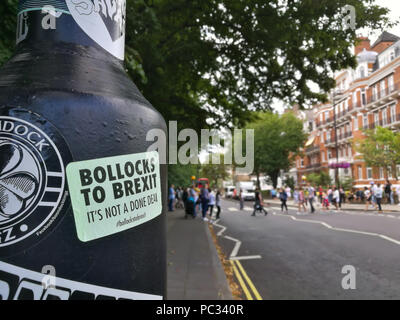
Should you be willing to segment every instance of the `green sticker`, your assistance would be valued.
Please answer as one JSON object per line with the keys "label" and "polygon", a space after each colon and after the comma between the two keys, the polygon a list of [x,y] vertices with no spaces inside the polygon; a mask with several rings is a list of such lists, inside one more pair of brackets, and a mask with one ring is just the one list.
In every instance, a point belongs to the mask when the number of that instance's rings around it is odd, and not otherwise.
{"label": "green sticker", "polygon": [[67,176],[78,237],[82,242],[87,242],[130,229],[149,221],[160,215],[162,211],[162,204],[159,156],[157,152],[142,153],[71,163],[67,167]]}

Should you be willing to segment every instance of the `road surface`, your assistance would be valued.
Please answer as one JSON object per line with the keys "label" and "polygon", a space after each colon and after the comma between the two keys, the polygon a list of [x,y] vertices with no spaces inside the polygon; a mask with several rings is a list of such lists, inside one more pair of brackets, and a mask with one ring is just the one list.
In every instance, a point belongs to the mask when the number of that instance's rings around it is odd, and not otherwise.
{"label": "road surface", "polygon": [[243,299],[400,299],[400,214],[379,215],[374,213],[354,212],[326,212],[318,210],[316,214],[298,215],[296,210],[289,210],[289,214],[283,213],[277,207],[267,208],[269,213],[266,217],[262,214],[252,217],[252,202],[246,202],[244,210],[240,211],[238,202],[230,200],[223,200],[221,218],[214,226],[215,233],[218,234],[218,242],[226,256],[230,258],[237,279],[243,290]]}

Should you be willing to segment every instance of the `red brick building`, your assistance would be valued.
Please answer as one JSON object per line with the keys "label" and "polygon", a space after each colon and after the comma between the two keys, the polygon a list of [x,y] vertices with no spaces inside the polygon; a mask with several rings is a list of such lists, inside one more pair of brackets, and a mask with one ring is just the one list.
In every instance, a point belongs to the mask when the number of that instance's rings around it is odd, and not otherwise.
{"label": "red brick building", "polygon": [[[336,96],[335,105],[331,103],[314,106],[312,126],[309,140],[304,149],[305,157],[296,159],[296,167],[297,181],[302,182],[302,177],[314,172],[324,171],[330,174],[334,182],[335,170],[331,167],[337,164],[337,155],[340,164],[349,168],[339,168],[339,178],[349,177],[353,179],[355,187],[359,188],[368,185],[373,181],[377,183],[384,183],[387,177],[395,184],[400,185],[400,181],[393,181],[394,175],[389,168],[371,168],[367,167],[361,155],[356,153],[352,146],[352,140],[356,141],[364,138],[363,129],[372,129],[378,126],[386,127],[397,131],[400,127],[400,37],[384,32],[372,45],[367,38],[362,38],[360,44],[354,49],[359,64],[355,70],[350,69],[342,72],[336,76],[337,88],[334,92],[340,92],[340,96]],[[338,147],[336,151],[336,140],[335,131],[337,135]],[[400,164],[397,169],[400,177]],[[336,131],[335,128],[335,116],[336,118]]]}

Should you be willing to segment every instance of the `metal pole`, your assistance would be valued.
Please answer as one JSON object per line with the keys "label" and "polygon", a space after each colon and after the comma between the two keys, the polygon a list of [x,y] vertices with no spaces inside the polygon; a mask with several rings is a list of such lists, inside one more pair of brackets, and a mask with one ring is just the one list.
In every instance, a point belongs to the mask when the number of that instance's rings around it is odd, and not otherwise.
{"label": "metal pole", "polygon": [[338,166],[337,166],[339,162],[338,145],[337,129],[336,114],[336,93],[334,90],[333,97],[333,104],[334,122],[335,140],[335,146],[336,158],[335,177],[335,183],[338,188],[339,186],[338,187],[339,180],[339,170]]}

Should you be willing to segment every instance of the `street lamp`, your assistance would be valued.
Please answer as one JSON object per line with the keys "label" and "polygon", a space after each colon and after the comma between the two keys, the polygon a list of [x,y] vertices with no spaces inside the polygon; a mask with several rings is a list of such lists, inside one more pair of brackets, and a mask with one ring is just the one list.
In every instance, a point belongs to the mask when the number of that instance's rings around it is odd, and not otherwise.
{"label": "street lamp", "polygon": [[[333,109],[334,121],[335,141],[336,165],[337,163],[338,165],[339,161],[338,145],[337,126],[336,109],[336,105],[337,101],[339,101],[343,98],[343,94],[342,92],[337,90],[333,90],[332,99]],[[339,168],[337,164],[335,167],[335,182],[336,186],[338,186],[339,180]]]}

